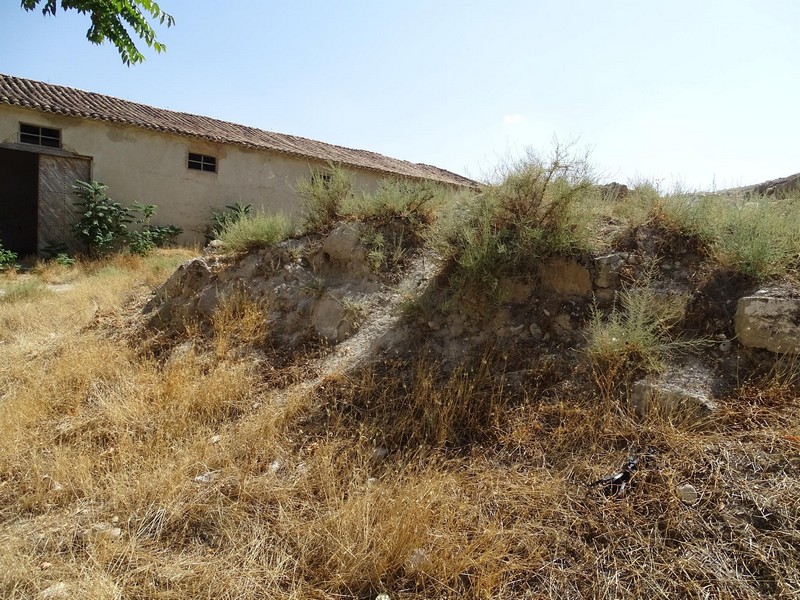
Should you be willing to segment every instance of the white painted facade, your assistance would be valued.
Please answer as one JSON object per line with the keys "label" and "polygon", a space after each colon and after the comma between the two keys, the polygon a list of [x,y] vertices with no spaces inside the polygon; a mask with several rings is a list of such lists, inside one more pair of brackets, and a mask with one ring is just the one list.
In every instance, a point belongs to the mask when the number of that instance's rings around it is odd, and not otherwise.
{"label": "white painted facade", "polygon": [[[299,214],[303,208],[303,201],[293,190],[299,180],[309,178],[313,169],[325,168],[323,162],[273,152],[150,130],[130,125],[65,116],[22,107],[0,104],[0,147],[66,156],[73,155],[91,158],[91,178],[109,186],[109,196],[126,207],[137,201],[158,206],[154,224],[177,225],[185,230],[180,242],[201,244],[213,210],[240,202],[252,205],[254,210]],[[61,130],[61,150],[19,144],[20,123]],[[385,175],[352,167],[356,188],[367,191],[374,188]],[[217,172],[188,169],[189,152],[216,157]]]}

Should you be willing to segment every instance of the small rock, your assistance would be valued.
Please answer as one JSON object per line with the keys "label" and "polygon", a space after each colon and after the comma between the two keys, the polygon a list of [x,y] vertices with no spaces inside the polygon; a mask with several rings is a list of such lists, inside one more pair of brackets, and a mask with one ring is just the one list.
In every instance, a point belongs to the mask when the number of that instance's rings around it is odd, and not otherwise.
{"label": "small rock", "polygon": [[209,483],[215,478],[217,473],[212,471],[208,471],[195,477],[194,481],[198,483]]}
{"label": "small rock", "polygon": [[434,321],[430,321],[428,322],[428,326],[432,331],[436,331],[440,329],[440,328],[439,324]]}
{"label": "small rock", "polygon": [[369,477],[366,482],[368,487],[371,487],[377,484],[378,483],[378,479],[374,477]]}
{"label": "small rock", "polygon": [[372,462],[380,462],[386,458],[389,452],[387,448],[383,447],[376,447],[373,451],[371,458]]}
{"label": "small rock", "polygon": [[417,571],[425,568],[430,565],[430,560],[424,550],[418,548],[413,550],[407,561],[408,568],[412,571]]}
{"label": "small rock", "polygon": [[39,568],[42,570],[46,570],[53,566],[51,562],[44,561],[39,564]]}
{"label": "small rock", "polygon": [[676,487],[676,493],[678,497],[684,504],[691,505],[697,502],[699,495],[695,487],[687,482]]}
{"label": "small rock", "polygon": [[391,599],[388,593],[380,593],[382,594],[378,594],[375,598],[375,600],[391,600]]}
{"label": "small rock", "polygon": [[221,435],[218,434],[213,436],[210,439],[210,443],[213,444],[218,444],[221,440]]}
{"label": "small rock", "polygon": [[540,339],[543,333],[541,327],[535,323],[531,323],[529,327],[529,331],[531,335],[534,339]]}
{"label": "small rock", "polygon": [[594,299],[599,307],[607,307],[612,305],[616,297],[616,291],[611,288],[598,288],[594,293]]}
{"label": "small rock", "polygon": [[43,600],[58,600],[67,599],[70,597],[68,584],[64,582],[59,582],[50,586],[38,594],[38,597]]}
{"label": "small rock", "polygon": [[46,475],[42,477],[43,481],[47,481],[52,492],[59,492],[63,490],[64,486],[50,476]]}
{"label": "small rock", "polygon": [[277,460],[272,461],[269,466],[268,468],[269,472],[275,474],[279,472],[283,467],[283,463],[279,459],[275,459]]}
{"label": "small rock", "polygon": [[122,529],[118,527],[113,527],[105,523],[94,525],[93,530],[94,538],[98,540],[116,541],[122,537]]}
{"label": "small rock", "polygon": [[573,330],[573,326],[570,315],[565,313],[560,313],[554,320],[554,328],[558,333],[563,334],[569,333]]}
{"label": "small rock", "polygon": [[610,182],[610,183],[599,186],[599,188],[603,194],[605,200],[613,201],[623,199],[629,195],[630,191],[628,187],[624,184],[621,184],[617,182]]}
{"label": "small rock", "polygon": [[617,286],[619,282],[619,272],[626,259],[625,255],[621,253],[615,253],[596,258],[594,262],[596,274],[593,282],[596,287],[603,288],[609,288]]}
{"label": "small rock", "polygon": [[220,240],[214,239],[209,242],[204,249],[204,254],[221,254],[225,252],[225,244]]}

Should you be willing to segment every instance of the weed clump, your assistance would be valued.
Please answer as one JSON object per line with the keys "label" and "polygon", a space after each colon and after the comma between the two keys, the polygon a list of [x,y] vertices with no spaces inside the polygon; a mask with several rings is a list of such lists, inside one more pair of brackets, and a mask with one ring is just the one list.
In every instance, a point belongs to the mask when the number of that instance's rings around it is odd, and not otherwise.
{"label": "weed clump", "polygon": [[688,299],[686,295],[658,291],[648,283],[640,284],[622,289],[620,296],[620,305],[613,308],[606,319],[596,307],[592,312],[587,334],[588,340],[586,351],[593,363],[602,365],[604,369],[616,370],[623,365],[632,365],[646,371],[657,371],[663,368],[665,359],[670,352],[684,344],[672,337],[672,330],[684,317],[686,304]]}
{"label": "weed clump", "polygon": [[591,209],[603,195],[593,182],[590,166],[586,160],[571,157],[565,149],[557,147],[547,160],[532,154],[506,169],[501,182],[455,204],[434,235],[440,250],[450,265],[449,285],[454,292],[469,290],[491,294],[496,292],[501,278],[508,276],[514,277],[532,273],[541,259],[548,256],[580,253],[591,247]]}
{"label": "weed clump", "polygon": [[323,231],[329,229],[339,217],[343,204],[353,195],[353,175],[340,166],[333,164],[329,164],[327,170],[313,170],[310,179],[301,179],[296,185],[297,192],[306,202],[304,217],[304,224],[306,231]]}
{"label": "weed clump", "polygon": [[711,256],[722,266],[759,280],[779,278],[800,267],[800,198],[788,198],[780,200],[766,197],[735,197],[723,194],[713,194],[704,196],[688,196],[684,195],[668,196],[655,203],[652,209],[652,221],[685,236],[694,237],[704,245]]}
{"label": "weed clump", "polygon": [[282,213],[267,215],[262,212],[258,212],[254,214],[242,214],[237,220],[232,220],[223,226],[219,234],[219,239],[228,250],[235,252],[244,252],[254,248],[272,246],[290,237],[294,231],[294,226],[291,219],[286,215]]}
{"label": "weed clump", "polygon": [[25,279],[10,284],[0,291],[0,303],[12,303],[35,300],[44,295],[49,293],[45,285],[39,279]]}

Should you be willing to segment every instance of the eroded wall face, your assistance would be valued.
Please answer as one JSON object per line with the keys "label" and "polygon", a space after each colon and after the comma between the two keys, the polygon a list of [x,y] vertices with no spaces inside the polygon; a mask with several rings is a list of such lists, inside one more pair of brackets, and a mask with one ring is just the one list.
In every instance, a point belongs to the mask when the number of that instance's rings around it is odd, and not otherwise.
{"label": "eroded wall face", "polygon": [[[325,165],[319,162],[151,131],[129,126],[48,114],[16,107],[0,106],[0,143],[11,144],[18,142],[19,122],[60,130],[63,150],[92,158],[92,179],[107,184],[112,199],[126,206],[136,202],[159,205],[154,224],[172,224],[182,227],[185,232],[180,241],[184,243],[202,243],[213,210],[240,202],[269,213],[281,211],[290,214],[299,214],[303,209],[303,201],[293,190],[299,180],[310,178],[311,170]],[[216,157],[216,172],[188,169],[189,153]],[[380,175],[364,171],[355,171],[356,187],[363,190],[374,189],[381,179]]]}

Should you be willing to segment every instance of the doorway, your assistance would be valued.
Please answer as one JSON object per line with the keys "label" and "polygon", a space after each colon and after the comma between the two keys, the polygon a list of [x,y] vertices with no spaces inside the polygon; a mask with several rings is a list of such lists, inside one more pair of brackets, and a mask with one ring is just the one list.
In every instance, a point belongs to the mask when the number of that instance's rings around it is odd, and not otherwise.
{"label": "doorway", "polygon": [[38,231],[38,198],[39,156],[35,153],[0,148],[0,242],[5,249],[16,252],[20,257],[37,253]]}

